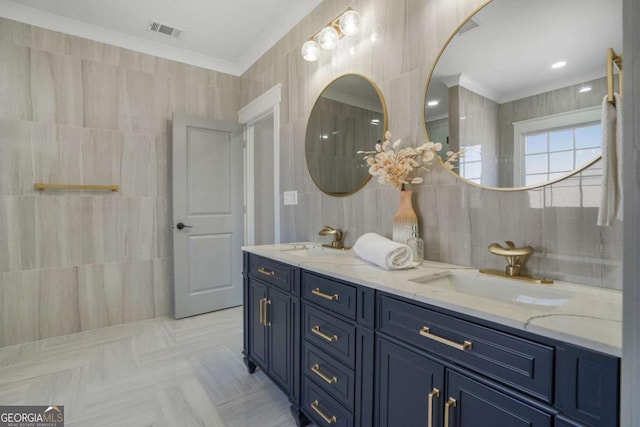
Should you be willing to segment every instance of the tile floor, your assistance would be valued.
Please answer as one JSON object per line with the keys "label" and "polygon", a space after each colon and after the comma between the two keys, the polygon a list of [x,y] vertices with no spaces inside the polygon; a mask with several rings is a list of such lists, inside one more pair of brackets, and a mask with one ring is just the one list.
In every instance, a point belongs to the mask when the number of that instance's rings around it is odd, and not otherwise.
{"label": "tile floor", "polygon": [[192,426],[233,427],[274,427],[295,426],[286,396],[260,371],[249,376],[242,361],[242,311],[240,307],[180,320],[162,318],[105,328],[29,343],[0,348],[0,405],[24,404],[65,405],[66,427],[139,426],[188,427]]}

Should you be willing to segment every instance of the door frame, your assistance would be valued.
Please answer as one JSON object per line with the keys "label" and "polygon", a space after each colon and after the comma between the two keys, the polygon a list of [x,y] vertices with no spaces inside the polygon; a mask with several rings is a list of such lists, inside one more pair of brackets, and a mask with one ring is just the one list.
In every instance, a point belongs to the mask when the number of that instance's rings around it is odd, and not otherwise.
{"label": "door frame", "polygon": [[281,91],[282,84],[278,83],[245,106],[238,111],[239,123],[243,124],[243,135],[246,143],[245,154],[245,245],[255,245],[255,188],[254,184],[255,144],[253,124],[271,113],[273,117],[273,159],[274,175],[273,179],[274,189],[274,243],[279,244],[281,239],[280,226],[280,178],[279,174],[280,164],[280,113]]}

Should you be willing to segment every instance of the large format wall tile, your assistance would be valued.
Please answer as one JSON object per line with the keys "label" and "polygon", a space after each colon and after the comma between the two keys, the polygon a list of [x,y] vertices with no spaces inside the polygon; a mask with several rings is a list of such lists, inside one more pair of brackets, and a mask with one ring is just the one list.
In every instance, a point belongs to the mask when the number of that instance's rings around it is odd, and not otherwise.
{"label": "large format wall tile", "polygon": [[[308,176],[304,153],[304,142],[308,117],[315,100],[323,88],[339,75],[350,72],[361,73],[373,80],[381,88],[389,110],[389,130],[406,145],[416,145],[424,141],[424,96],[428,74],[445,41],[466,16],[482,4],[482,0],[446,0],[397,2],[390,0],[336,0],[323,3],[299,23],[276,45],[243,74],[241,101],[247,103],[280,82],[288,114],[281,117],[281,182],[283,191],[297,190],[299,203],[294,206],[282,206],[281,234],[284,241],[307,240],[321,241],[316,232],[327,222],[349,231],[345,243],[352,244],[361,232],[374,231],[390,237],[393,216],[398,205],[397,192],[372,180],[357,194],[342,198],[330,198],[319,191]],[[528,272],[589,285],[621,288],[622,227],[620,223],[606,230],[594,225],[600,185],[582,176],[580,183],[557,184],[541,189],[509,193],[477,188],[461,182],[434,163],[424,184],[414,187],[414,207],[419,216],[429,259],[477,267],[504,269],[505,260],[488,252],[487,245],[509,239],[520,245],[532,245],[537,251],[527,264]],[[366,16],[361,34],[350,40],[343,40],[337,49],[310,64],[301,58],[300,47],[308,37],[350,5]],[[564,102],[545,99],[559,109],[567,108]],[[370,35],[375,29],[380,37],[377,42],[371,43]],[[573,96],[567,103],[581,107]],[[483,129],[476,126],[472,133]]]}
{"label": "large format wall tile", "polygon": [[[24,342],[50,336],[169,314],[172,310],[172,249],[170,168],[171,158],[170,132],[172,113],[186,113],[236,122],[243,79],[120,48],[0,18],[0,95],[5,102],[0,107],[0,248],[0,273],[2,277],[2,319],[0,344]],[[52,190],[39,192],[34,189],[34,182],[98,185],[120,185],[120,192]],[[51,288],[42,289],[50,281]]]}
{"label": "large format wall tile", "polygon": [[81,60],[73,57],[53,54],[48,52],[31,49],[31,92],[33,112],[33,121],[48,122],[81,127],[83,119],[83,92]]}
{"label": "large format wall tile", "polygon": [[71,268],[50,270],[48,271],[40,270],[39,317],[39,334],[41,339],[74,333],[81,330],[80,316],[78,309],[78,281],[77,268]]}
{"label": "large format wall tile", "polygon": [[0,273],[0,346],[10,345],[39,339],[39,307],[40,273],[34,270],[21,272]]}
{"label": "large format wall tile", "polygon": [[34,177],[34,173],[31,155],[31,143],[32,123],[25,121],[0,119],[0,170],[4,171],[0,176],[0,195],[18,195],[29,192],[33,189]]}
{"label": "large format wall tile", "polygon": [[0,247],[5,248],[0,257],[0,272],[27,270],[33,269],[37,267],[36,250],[36,218],[35,197],[0,196]]}
{"label": "large format wall tile", "polygon": [[129,262],[123,264],[123,300],[122,304],[123,310],[123,319],[125,323],[154,318],[156,302],[154,296],[153,271],[153,265],[152,261],[142,261],[138,262]]}
{"label": "large format wall tile", "polygon": [[111,326],[123,323],[123,271],[122,264],[108,263],[83,266],[78,268],[78,298],[81,330],[88,330],[107,326]]}
{"label": "large format wall tile", "polygon": [[118,129],[119,87],[119,80],[120,70],[116,67],[90,61],[82,60],[82,67],[83,97],[83,110],[84,116],[83,125],[90,128],[109,129],[114,130]]}
{"label": "large format wall tile", "polygon": [[0,118],[22,120],[31,120],[32,116],[31,95],[31,87],[29,78],[30,72],[30,49],[27,47],[3,43],[0,46],[0,77],[0,98],[2,101],[0,104]]}

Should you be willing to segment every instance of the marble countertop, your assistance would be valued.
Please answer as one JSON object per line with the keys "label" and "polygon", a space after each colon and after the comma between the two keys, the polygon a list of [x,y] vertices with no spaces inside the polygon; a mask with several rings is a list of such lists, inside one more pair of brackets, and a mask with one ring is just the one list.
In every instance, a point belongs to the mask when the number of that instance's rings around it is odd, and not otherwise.
{"label": "marble countertop", "polygon": [[551,292],[570,294],[567,302],[560,306],[539,308],[535,306],[515,304],[413,281],[417,278],[428,279],[461,270],[465,274],[484,279],[493,277],[479,273],[477,269],[425,260],[421,266],[405,270],[388,271],[360,259],[351,251],[325,250],[321,255],[310,255],[305,252],[304,245],[314,245],[310,243],[269,245],[242,247],[244,251],[263,256],[301,268],[411,299],[551,338],[621,357],[622,339],[622,292],[558,281],[550,285],[542,285],[523,283],[524,286],[543,286]]}

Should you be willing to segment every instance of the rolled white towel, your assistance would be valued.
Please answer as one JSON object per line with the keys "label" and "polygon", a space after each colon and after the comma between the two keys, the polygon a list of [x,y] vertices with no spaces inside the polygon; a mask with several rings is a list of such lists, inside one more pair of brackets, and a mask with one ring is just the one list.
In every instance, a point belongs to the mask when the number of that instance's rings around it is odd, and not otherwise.
{"label": "rolled white towel", "polygon": [[409,246],[388,239],[375,233],[366,233],[358,238],[352,249],[358,256],[364,260],[375,264],[387,270],[394,270],[405,269],[411,267],[413,262],[413,254]]}

